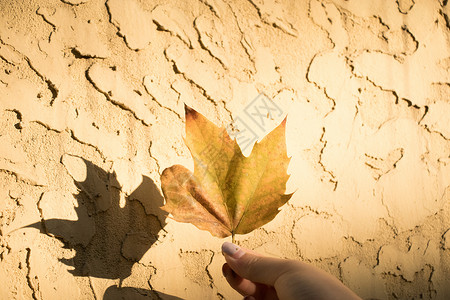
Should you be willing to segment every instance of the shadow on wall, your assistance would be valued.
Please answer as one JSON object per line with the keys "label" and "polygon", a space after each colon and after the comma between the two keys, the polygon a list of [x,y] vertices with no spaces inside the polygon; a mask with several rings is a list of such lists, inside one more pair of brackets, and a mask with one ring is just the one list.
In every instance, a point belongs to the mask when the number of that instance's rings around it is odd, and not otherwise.
{"label": "shadow on wall", "polygon": [[150,290],[134,288],[126,287],[119,288],[119,287],[113,285],[108,288],[105,292],[104,297],[103,295],[103,300],[110,300],[127,299],[138,300],[143,299],[141,300],[155,299],[159,299],[163,298],[165,300],[182,300],[182,298],[165,294],[160,292],[156,295]]}
{"label": "shadow on wall", "polygon": [[[64,248],[75,249],[76,255],[71,259],[61,259],[64,264],[74,267],[70,272],[76,276],[88,276],[102,278],[123,280],[131,274],[131,270],[134,263],[140,260],[143,256],[157,240],[158,234],[163,232],[167,213],[160,209],[163,204],[163,198],[155,184],[149,177],[143,176],[141,184],[131,195],[121,200],[120,186],[115,173],[107,172],[89,161],[79,157],[68,155],[64,155],[62,161],[80,191],[75,196],[78,204],[70,205],[71,212],[75,206],[76,221],[62,219],[51,217],[52,210],[45,209],[45,193],[38,203],[44,219],[40,223],[36,223],[26,226],[40,229],[44,233],[57,237],[64,243]],[[103,299],[116,299],[124,294],[138,293],[135,295],[144,295],[153,292],[130,288],[119,288],[111,285]],[[67,200],[55,198],[51,200],[53,206],[57,206]],[[83,181],[74,180],[81,172]]]}

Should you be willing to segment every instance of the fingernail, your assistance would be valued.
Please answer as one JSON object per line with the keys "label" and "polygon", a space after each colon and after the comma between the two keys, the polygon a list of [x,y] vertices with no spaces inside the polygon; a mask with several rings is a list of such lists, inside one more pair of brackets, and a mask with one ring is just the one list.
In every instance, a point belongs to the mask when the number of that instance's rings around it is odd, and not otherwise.
{"label": "fingernail", "polygon": [[240,258],[241,256],[245,254],[245,252],[238,246],[234,244],[229,242],[225,242],[222,246],[222,251],[224,254],[236,259]]}

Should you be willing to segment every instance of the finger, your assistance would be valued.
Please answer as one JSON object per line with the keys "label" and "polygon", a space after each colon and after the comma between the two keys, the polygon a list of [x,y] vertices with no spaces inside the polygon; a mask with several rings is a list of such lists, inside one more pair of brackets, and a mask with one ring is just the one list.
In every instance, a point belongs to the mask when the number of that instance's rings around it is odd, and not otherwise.
{"label": "finger", "polygon": [[359,297],[335,277],[311,265],[297,261],[272,258],[256,255],[245,249],[234,244],[225,242],[222,246],[222,251],[229,267],[241,277],[255,283],[261,283],[274,288],[279,292],[279,297],[283,299],[309,299],[313,298],[330,299],[360,299]]}
{"label": "finger", "polygon": [[231,287],[244,296],[252,296],[256,299],[278,299],[278,298],[274,289],[263,284],[253,282],[240,276],[233,271],[228,264],[223,264],[222,271],[224,275]]}
{"label": "finger", "polygon": [[230,286],[242,295],[244,296],[251,295],[255,294],[257,288],[256,284],[248,280],[243,278],[237,274],[230,268],[228,264],[224,264],[222,268],[222,270],[223,274],[230,285]]}
{"label": "finger", "polygon": [[265,257],[251,253],[251,252],[236,245],[231,243],[225,242],[222,247],[222,252],[224,253],[226,261],[230,268],[236,272],[240,277],[245,278],[256,283],[261,283],[269,286],[273,286],[279,277],[286,273],[298,271],[304,265],[300,262],[294,262],[276,258]]}

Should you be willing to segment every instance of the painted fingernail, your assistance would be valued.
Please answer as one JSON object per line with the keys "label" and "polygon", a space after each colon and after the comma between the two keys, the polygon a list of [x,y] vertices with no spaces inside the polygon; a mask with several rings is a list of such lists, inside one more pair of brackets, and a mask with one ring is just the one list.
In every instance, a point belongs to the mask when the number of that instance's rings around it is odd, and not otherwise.
{"label": "painted fingernail", "polygon": [[229,242],[225,242],[222,246],[222,251],[224,254],[236,259],[240,258],[241,256],[245,254],[245,252],[238,246],[234,244]]}

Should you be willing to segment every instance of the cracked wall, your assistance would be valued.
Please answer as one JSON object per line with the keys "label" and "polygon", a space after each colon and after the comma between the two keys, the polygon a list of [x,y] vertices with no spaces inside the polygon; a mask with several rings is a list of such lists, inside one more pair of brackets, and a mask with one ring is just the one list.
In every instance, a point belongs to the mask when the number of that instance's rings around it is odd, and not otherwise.
{"label": "cracked wall", "polygon": [[184,102],[199,111],[218,125],[228,126],[261,91],[271,97],[287,116],[287,146],[290,157],[288,192],[298,190],[273,221],[248,235],[236,237],[239,243],[268,255],[304,260],[333,273],[363,298],[398,299],[448,299],[450,295],[450,88],[449,5],[444,0],[332,1],[240,1],[206,0],[191,1],[49,0],[19,1],[4,0],[0,2],[0,258],[0,299],[141,299],[240,299],[221,275],[221,240],[188,224],[176,223],[159,208],[163,203],[159,178],[163,169],[177,163],[193,168],[193,162],[182,138],[184,131]]}

